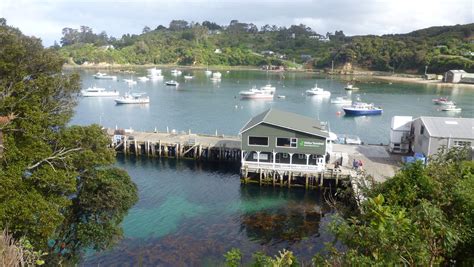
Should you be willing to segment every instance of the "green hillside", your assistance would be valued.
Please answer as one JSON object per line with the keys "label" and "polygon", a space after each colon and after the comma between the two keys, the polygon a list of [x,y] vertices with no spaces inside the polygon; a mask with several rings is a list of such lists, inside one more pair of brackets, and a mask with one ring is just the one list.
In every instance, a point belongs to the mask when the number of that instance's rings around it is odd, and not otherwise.
{"label": "green hillside", "polygon": [[223,26],[207,21],[200,23],[191,23],[181,20],[173,20],[168,27],[160,26],[153,30],[146,26],[140,35],[125,34],[120,38],[108,37],[105,32],[94,34],[91,28],[83,26],[79,29],[64,28],[60,46],[55,46],[65,58],[70,58],[77,64],[102,62],[120,64],[166,64],[189,65],[222,65],[227,66],[246,65],[250,66],[273,65],[283,65],[288,67],[295,63],[302,64],[307,68],[330,68],[333,62],[336,68],[348,63],[355,67],[371,70],[422,73],[427,65],[430,72],[440,73],[450,69],[463,69],[474,72],[474,24],[433,27],[415,31],[410,33],[378,36],[371,35],[363,36],[345,36],[342,30],[334,33],[319,34],[303,24],[293,25],[289,28],[266,25],[259,29],[253,23],[243,23],[233,20],[229,25]]}

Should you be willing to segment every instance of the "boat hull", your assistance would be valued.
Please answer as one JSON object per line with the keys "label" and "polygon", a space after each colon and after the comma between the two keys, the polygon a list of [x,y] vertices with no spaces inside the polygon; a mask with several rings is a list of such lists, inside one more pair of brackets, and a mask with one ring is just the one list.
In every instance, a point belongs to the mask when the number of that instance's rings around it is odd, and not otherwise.
{"label": "boat hull", "polygon": [[356,116],[369,115],[381,115],[383,110],[381,109],[369,109],[365,110],[361,109],[345,108],[343,108],[344,111],[346,115]]}
{"label": "boat hull", "polygon": [[149,99],[147,100],[127,100],[115,99],[116,104],[149,104]]}
{"label": "boat hull", "polygon": [[119,96],[119,92],[103,93],[91,93],[83,92],[82,95],[84,97],[115,97]]}

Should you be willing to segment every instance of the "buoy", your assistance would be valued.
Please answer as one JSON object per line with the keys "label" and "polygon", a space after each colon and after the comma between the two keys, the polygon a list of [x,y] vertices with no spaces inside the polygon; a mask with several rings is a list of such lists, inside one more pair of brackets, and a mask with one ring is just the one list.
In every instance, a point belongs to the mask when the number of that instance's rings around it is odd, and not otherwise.
{"label": "buoy", "polygon": [[341,115],[341,113],[342,112],[338,111],[337,110],[336,115]]}

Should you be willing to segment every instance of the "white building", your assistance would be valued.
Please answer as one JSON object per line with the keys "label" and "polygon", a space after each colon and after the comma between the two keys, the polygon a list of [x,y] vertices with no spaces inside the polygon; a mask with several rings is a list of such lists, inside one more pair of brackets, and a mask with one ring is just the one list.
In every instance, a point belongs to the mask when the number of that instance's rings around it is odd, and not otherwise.
{"label": "white building", "polygon": [[391,122],[390,141],[389,148],[390,152],[395,153],[408,153],[410,148],[410,141],[409,139],[412,121],[414,119],[410,116],[393,116]]}

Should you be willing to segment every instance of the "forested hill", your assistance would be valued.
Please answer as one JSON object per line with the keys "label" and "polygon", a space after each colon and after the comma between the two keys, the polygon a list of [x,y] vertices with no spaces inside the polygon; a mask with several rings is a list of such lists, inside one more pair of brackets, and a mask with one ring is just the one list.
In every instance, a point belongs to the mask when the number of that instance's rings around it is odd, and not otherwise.
{"label": "forested hill", "polygon": [[307,68],[330,68],[333,61],[336,68],[348,63],[355,67],[369,70],[422,73],[427,65],[429,73],[440,73],[450,69],[463,69],[467,71],[474,71],[474,24],[434,27],[415,31],[410,33],[378,36],[373,35],[361,36],[346,36],[343,31],[321,34],[302,24],[289,27],[281,27],[266,25],[259,28],[251,23],[243,23],[233,19],[229,25],[223,26],[207,21],[200,23],[191,23],[181,20],[172,20],[167,28],[161,25],[154,29],[145,26],[141,35],[124,34],[121,38],[108,37],[104,31],[96,35],[90,27],[82,26],[78,29],[64,28],[62,32],[61,45],[54,45],[64,56],[77,64],[102,62],[120,64],[167,64],[190,65],[249,65],[253,66],[270,65],[284,65],[291,68],[295,63],[302,64]]}

